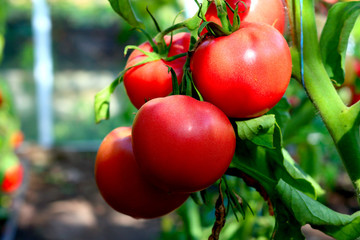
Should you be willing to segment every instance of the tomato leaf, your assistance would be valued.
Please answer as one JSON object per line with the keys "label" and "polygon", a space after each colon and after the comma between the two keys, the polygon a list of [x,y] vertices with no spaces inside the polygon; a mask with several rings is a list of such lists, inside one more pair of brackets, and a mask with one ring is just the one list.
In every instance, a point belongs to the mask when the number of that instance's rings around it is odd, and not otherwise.
{"label": "tomato leaf", "polygon": [[348,240],[358,239],[360,236],[360,212],[350,215],[338,213],[328,208],[320,203],[305,195],[305,194],[291,186],[281,179],[280,179],[275,188],[276,194],[281,201],[282,205],[288,210],[301,225],[310,224],[314,228],[318,229],[331,236],[337,239]]}
{"label": "tomato leaf", "polygon": [[328,17],[320,38],[320,50],[324,65],[328,74],[330,78],[336,81],[339,86],[344,82],[344,78],[345,58],[348,42],[349,37],[354,25],[356,20],[360,13],[360,2],[343,2],[335,4],[329,11]]}
{"label": "tomato leaf", "polygon": [[96,123],[98,123],[109,118],[110,114],[110,99],[111,95],[114,91],[121,81],[120,78],[116,78],[110,85],[99,92],[95,95],[95,105],[94,103],[95,109],[95,119]]}
{"label": "tomato leaf", "polygon": [[249,140],[258,145],[263,146],[269,148],[274,148],[274,144],[273,139],[274,132],[276,120],[275,119],[275,115],[262,115],[264,116],[243,121],[236,121],[237,129],[237,134],[241,140]]}
{"label": "tomato leaf", "polygon": [[127,23],[136,28],[144,28],[143,24],[137,19],[130,4],[129,0],[109,0],[110,4],[114,11],[124,19]]}

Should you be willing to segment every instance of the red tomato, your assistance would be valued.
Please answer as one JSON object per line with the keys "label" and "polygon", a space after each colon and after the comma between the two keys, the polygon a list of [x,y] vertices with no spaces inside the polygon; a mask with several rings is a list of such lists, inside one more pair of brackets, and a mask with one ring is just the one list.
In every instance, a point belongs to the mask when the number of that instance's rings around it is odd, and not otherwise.
{"label": "red tomato", "polygon": [[237,118],[248,118],[260,116],[275,106],[278,101],[282,98],[290,81],[292,66],[290,51],[286,41],[282,35],[272,27],[266,24],[254,23],[242,23],[241,28],[237,31],[228,36],[213,38],[209,38],[202,42],[195,51],[191,59],[190,66],[193,76],[194,83],[206,101],[209,101],[221,109],[228,117]]}
{"label": "red tomato", "polygon": [[101,144],[97,154],[95,166],[95,177],[97,185],[101,194],[105,200],[112,208],[121,213],[137,218],[155,218],[166,214],[176,209],[188,198],[189,194],[172,194],[166,193],[156,188],[143,178],[134,157],[131,140],[131,128],[127,127],[120,127],[115,129],[106,136]]}
{"label": "red tomato", "polygon": [[354,66],[355,72],[358,78],[359,77],[360,79],[360,59],[355,58],[354,62]]}
{"label": "red tomato", "polygon": [[[187,57],[182,57],[170,62],[162,60],[157,60],[134,67],[126,72],[123,77],[125,88],[130,99],[134,106],[139,109],[145,102],[151,99],[159,97],[164,97],[170,94],[172,90],[172,78],[167,66],[169,66],[173,68],[177,76],[178,84],[180,84],[183,76],[183,67]],[[190,41],[190,33],[179,33],[174,35],[168,56],[169,57],[188,52]],[[138,50],[134,50],[129,57],[125,68],[131,67],[147,58],[147,56]],[[139,48],[147,52],[153,52],[151,45],[147,42],[140,45]],[[169,45],[171,37],[166,35],[165,40],[166,44]]]}
{"label": "red tomato", "polygon": [[360,91],[359,93],[354,85],[351,86],[348,87],[350,87],[351,97],[350,106],[354,104],[360,100]]}
{"label": "red tomato", "polygon": [[17,162],[17,163],[8,168],[5,172],[2,184],[1,186],[2,192],[9,193],[11,193],[17,190],[21,185],[23,180],[24,170],[22,164],[19,162]]}
{"label": "red tomato", "polygon": [[236,141],[234,131],[232,126],[225,114],[213,105],[207,102],[200,102],[188,96],[176,95],[155,99],[148,102],[141,107],[134,120],[132,133],[133,137],[133,144],[135,157],[141,170],[148,180],[160,188],[168,192],[194,192],[207,188],[223,175],[227,169],[231,161],[234,154]]}
{"label": "red tomato", "polygon": [[[239,8],[238,12],[241,20],[248,22],[256,22],[265,23],[273,26],[277,29],[283,34],[285,26],[285,10],[284,5],[282,0],[247,0],[243,1],[235,0],[226,0],[231,7],[235,8],[237,2],[239,2]],[[205,16],[207,21],[212,21],[220,25],[222,25],[217,15],[216,7],[214,3],[211,3]],[[232,11],[228,8],[228,14],[230,22],[233,23],[233,15]],[[205,28],[202,33],[203,34],[207,32]],[[245,10],[244,2],[248,8]]]}
{"label": "red tomato", "polygon": [[247,22],[256,22],[265,23],[274,26],[279,32],[283,34],[285,29],[286,15],[285,9],[284,7],[283,0],[251,0],[251,5],[250,10],[248,14],[244,20]]}
{"label": "red tomato", "polygon": [[22,144],[24,140],[24,136],[23,132],[19,130],[19,131],[16,132],[12,134],[10,140],[10,144],[14,149],[18,148]]}
{"label": "red tomato", "polygon": [[0,108],[3,104],[3,96],[1,90],[0,93]]}

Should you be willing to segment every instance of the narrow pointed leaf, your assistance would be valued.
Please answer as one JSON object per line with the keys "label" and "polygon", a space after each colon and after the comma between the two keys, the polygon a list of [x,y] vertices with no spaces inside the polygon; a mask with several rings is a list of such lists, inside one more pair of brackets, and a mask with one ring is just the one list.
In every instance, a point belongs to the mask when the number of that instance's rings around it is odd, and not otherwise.
{"label": "narrow pointed leaf", "polygon": [[142,23],[137,19],[133,10],[130,4],[130,1],[128,0],[109,0],[110,4],[114,11],[118,14],[130,25],[136,28],[142,28],[144,27]]}

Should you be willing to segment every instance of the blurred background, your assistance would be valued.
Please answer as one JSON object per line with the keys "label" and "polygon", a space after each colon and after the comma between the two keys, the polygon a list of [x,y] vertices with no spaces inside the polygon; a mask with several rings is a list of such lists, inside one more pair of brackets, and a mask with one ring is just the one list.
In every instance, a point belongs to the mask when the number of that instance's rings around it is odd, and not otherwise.
{"label": "blurred background", "polygon": [[[4,23],[0,30],[5,40],[0,70],[1,89],[9,103],[7,111],[12,113],[6,116],[7,122],[1,123],[6,126],[13,122],[13,132],[21,132],[18,146],[12,148],[24,166],[24,181],[19,190],[10,194],[1,194],[0,203],[3,207],[1,235],[2,239],[37,240],[58,239],[77,240],[124,239],[207,239],[214,221],[214,204],[198,207],[190,200],[176,212],[161,219],[151,220],[136,220],[120,214],[109,208],[98,193],[94,180],[93,169],[97,149],[104,136],[117,126],[130,126],[136,110],[130,103],[121,84],[112,96],[110,120],[95,125],[94,106],[94,97],[97,92],[110,84],[123,69],[126,59],[123,52],[126,45],[137,45],[146,40],[143,35],[135,31],[115,14],[107,0],[0,0],[0,21]],[[336,210],[348,214],[355,212],[358,208],[352,187],[325,127],[300,86],[292,81],[287,93],[289,115],[302,117],[302,123],[296,123],[296,129],[291,129],[292,125],[288,124],[284,144],[305,171],[317,180],[327,192],[319,200]],[[238,188],[244,198],[248,200],[254,214],[248,213],[246,222],[231,215],[224,231],[223,239],[267,239],[274,225],[273,217],[269,216],[267,205],[255,190],[247,187],[242,180],[229,178],[229,182]],[[185,8],[185,0],[152,0],[148,1],[132,0],[132,5],[153,36],[156,30],[145,10],[147,6],[163,28],[170,26],[179,12]],[[360,58],[360,37],[358,31],[353,34],[350,44],[346,86],[339,89],[346,103],[352,104],[359,91],[356,85],[360,76],[356,72],[356,65]],[[334,1],[317,1],[319,27],[323,25],[328,9]],[[312,232],[307,239],[329,239],[305,227],[305,233]],[[188,12],[184,12],[176,19],[180,21]],[[208,191],[216,195],[217,188]]]}

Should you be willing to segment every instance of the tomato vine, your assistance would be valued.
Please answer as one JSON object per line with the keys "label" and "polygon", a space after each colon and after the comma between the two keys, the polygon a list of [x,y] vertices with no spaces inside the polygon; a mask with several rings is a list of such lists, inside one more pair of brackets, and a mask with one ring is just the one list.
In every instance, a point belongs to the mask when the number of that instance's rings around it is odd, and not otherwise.
{"label": "tomato vine", "polygon": [[[301,227],[308,224],[337,239],[355,239],[360,237],[360,211],[350,215],[337,213],[316,200],[324,191],[318,183],[301,169],[291,155],[284,147],[283,140],[290,136],[286,129],[294,129],[303,121],[299,120],[289,120],[287,102],[283,99],[272,109],[264,115],[245,119],[229,118],[236,135],[236,147],[234,157],[224,176],[233,176],[243,179],[250,186],[254,187],[268,203],[275,217],[276,223],[270,239],[303,239]],[[335,88],[344,82],[344,61],[350,33],[360,13],[360,2],[345,2],[334,4],[329,13],[319,41],[317,31],[314,0],[286,0],[289,18],[290,32],[290,48],[292,63],[292,78],[299,82],[321,117],[333,141],[356,191],[358,200],[360,197],[360,101],[351,106],[346,107]],[[172,76],[173,94],[183,94],[202,100],[202,90],[198,90],[193,80],[194,72],[190,67],[190,60],[197,48],[204,40],[222,36],[226,37],[241,28],[242,24],[238,15],[238,7],[235,8],[233,25],[232,27],[227,15],[227,5],[224,0],[204,1],[200,5],[198,1],[199,10],[193,17],[173,25],[157,34],[154,38],[160,49],[164,49],[164,37],[178,29],[187,29],[191,34],[191,40],[186,62],[183,68],[183,79],[179,88],[176,83],[176,75],[172,68],[168,71]],[[230,202],[229,207],[245,216],[244,206],[239,206],[234,199],[241,198],[226,185],[226,194],[223,195],[220,184],[216,213],[221,215],[214,226],[215,231],[221,230],[224,222],[224,205],[225,197]],[[109,118],[109,97],[121,80],[121,75],[112,84],[97,95],[95,103],[97,121]],[[131,25],[136,28],[143,28],[142,23],[138,21],[132,11],[128,0],[110,0],[111,5],[115,11]],[[206,22],[205,14],[211,3],[215,3],[221,26],[213,22]],[[139,65],[154,61],[150,57]],[[211,236],[218,240],[219,231]],[[208,33],[201,35],[205,27]],[[308,114],[306,105],[304,113]],[[192,197],[196,200],[196,192]],[[158,130],[162,127],[156,125]],[[120,9],[120,4],[125,7]],[[156,149],[155,145],[150,149]]]}

